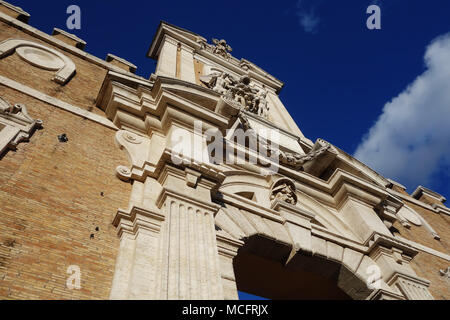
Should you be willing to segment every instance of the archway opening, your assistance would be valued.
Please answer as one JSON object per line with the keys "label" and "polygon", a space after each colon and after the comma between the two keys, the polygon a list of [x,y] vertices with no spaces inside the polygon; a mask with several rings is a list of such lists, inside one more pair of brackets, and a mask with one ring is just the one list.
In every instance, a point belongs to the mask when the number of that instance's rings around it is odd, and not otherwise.
{"label": "archway opening", "polygon": [[[264,298],[274,300],[350,300],[355,297],[354,291],[358,293],[356,299],[363,299],[368,293],[364,284],[341,264],[324,258],[298,253],[286,264],[291,251],[290,247],[268,238],[257,235],[246,239],[245,244],[239,251],[233,262],[238,291]],[[343,278],[357,284],[352,290],[352,296],[342,289]]]}

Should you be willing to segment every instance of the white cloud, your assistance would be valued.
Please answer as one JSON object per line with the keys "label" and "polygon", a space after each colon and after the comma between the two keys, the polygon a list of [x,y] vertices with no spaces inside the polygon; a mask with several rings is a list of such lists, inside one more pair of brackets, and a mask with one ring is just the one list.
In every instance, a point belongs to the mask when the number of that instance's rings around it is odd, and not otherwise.
{"label": "white cloud", "polygon": [[423,74],[419,76],[399,95],[385,105],[382,114],[358,147],[354,156],[385,176],[393,179],[411,188],[423,185],[433,188],[443,188],[446,193],[450,193],[450,64],[450,33],[434,40],[428,47],[424,58],[427,69]]}
{"label": "white cloud", "polygon": [[316,33],[320,23],[320,19],[316,13],[316,8],[317,2],[316,4],[312,3],[307,0],[298,0],[297,5],[297,9],[296,14],[298,18],[299,23],[303,28],[305,32],[310,33]]}

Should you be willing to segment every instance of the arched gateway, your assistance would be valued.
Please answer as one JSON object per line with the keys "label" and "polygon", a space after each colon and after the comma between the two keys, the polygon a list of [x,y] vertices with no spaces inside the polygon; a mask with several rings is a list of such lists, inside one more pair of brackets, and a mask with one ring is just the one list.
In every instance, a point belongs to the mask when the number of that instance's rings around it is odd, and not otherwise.
{"label": "arched gateway", "polygon": [[129,207],[119,210],[114,220],[121,240],[110,297],[114,299],[236,299],[238,290],[276,299],[434,299],[428,290],[429,282],[419,277],[410,265],[419,250],[404,239],[393,234],[393,224],[405,221],[399,214],[405,202],[391,190],[392,183],[342,151],[322,139],[314,143],[305,137],[285,109],[278,96],[284,84],[247,60],[238,60],[229,54],[231,47],[222,40],[211,46],[201,36],[162,22],[147,55],[159,61],[150,87],[110,70],[101,90],[98,104],[120,130],[116,136],[117,145],[127,153],[130,163],[122,163],[117,169],[118,178],[133,184]]}

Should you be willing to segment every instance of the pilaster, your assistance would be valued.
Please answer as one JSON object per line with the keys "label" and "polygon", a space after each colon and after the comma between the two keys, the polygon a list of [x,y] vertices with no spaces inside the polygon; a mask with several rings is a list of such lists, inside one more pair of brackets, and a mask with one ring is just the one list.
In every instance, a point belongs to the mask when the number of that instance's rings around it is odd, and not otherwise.
{"label": "pilaster", "polygon": [[194,184],[192,170],[184,171],[166,164],[161,173],[159,181],[163,188],[157,204],[166,217],[163,228],[160,246],[160,269],[158,283],[156,288],[159,299],[177,299],[188,300],[224,299],[217,245],[214,217],[220,207],[211,202],[210,192],[216,184],[200,175]]}
{"label": "pilaster", "polygon": [[219,257],[222,283],[224,296],[224,300],[238,300],[239,298],[235,275],[234,270],[233,261],[237,254],[240,247],[244,245],[243,241],[236,240],[231,237],[224,232],[220,230],[217,234],[217,241]]}
{"label": "pilaster", "polygon": [[375,233],[369,243],[369,255],[377,264],[381,270],[381,277],[391,288],[395,292],[402,295],[409,300],[435,300],[428,290],[430,284],[429,281],[419,278],[411,266],[410,262],[418,252],[414,248],[391,237],[388,237]]}

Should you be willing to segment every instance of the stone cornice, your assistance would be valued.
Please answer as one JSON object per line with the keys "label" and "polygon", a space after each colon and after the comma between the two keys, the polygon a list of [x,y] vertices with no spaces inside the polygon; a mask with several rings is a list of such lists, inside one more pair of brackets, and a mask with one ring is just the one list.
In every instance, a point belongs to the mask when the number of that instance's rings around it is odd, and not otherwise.
{"label": "stone cornice", "polygon": [[444,205],[434,204],[432,205],[433,209],[437,212],[435,213],[440,213],[445,214],[450,216],[450,208],[445,207]]}
{"label": "stone cornice", "polygon": [[81,50],[84,50],[86,46],[87,43],[86,42],[75,35],[58,28],[54,28],[52,33],[52,37],[53,36],[60,34],[74,41],[76,45],[75,46]]}
{"label": "stone cornice", "polygon": [[23,23],[27,23],[30,17],[30,14],[25,11],[21,8],[17,6],[15,6],[5,1],[0,1],[0,6],[3,6],[10,10],[11,10],[16,13],[17,13],[18,17],[19,20],[25,22]]}
{"label": "stone cornice", "polygon": [[369,300],[405,300],[405,298],[403,295],[397,294],[393,292],[381,289],[375,291],[366,299]]}
{"label": "stone cornice", "polygon": [[412,277],[408,275],[400,273],[396,273],[388,282],[389,285],[396,281],[397,279],[402,278],[419,284],[427,287],[430,285],[430,281],[416,277]]}
{"label": "stone cornice", "polygon": [[374,232],[373,234],[366,243],[369,247],[368,251],[369,253],[375,250],[379,246],[387,248],[395,248],[401,250],[403,254],[413,258],[420,252],[407,243],[404,242],[397,238],[390,237],[377,233],[379,232]]}
{"label": "stone cornice", "polygon": [[267,219],[280,223],[284,223],[285,219],[280,216],[278,212],[272,209],[269,209],[243,197],[233,194],[221,191],[220,192],[216,200],[231,204],[234,206],[252,213]]}
{"label": "stone cornice", "polygon": [[410,196],[418,200],[421,198],[422,194],[426,195],[433,198],[442,203],[445,203],[446,199],[445,197],[429,189],[422,186],[419,186]]}
{"label": "stone cornice", "polygon": [[111,62],[112,60],[116,60],[129,67],[132,73],[136,72],[137,68],[137,66],[130,62],[122,58],[110,53],[108,53],[106,58],[106,62]]}
{"label": "stone cornice", "polygon": [[233,258],[236,256],[238,251],[240,247],[244,246],[244,241],[238,240],[231,237],[225,234],[225,232],[217,231],[216,234],[218,249],[219,254],[220,254]]}
{"label": "stone cornice", "polygon": [[155,212],[133,206],[130,210],[119,209],[113,221],[113,225],[117,228],[117,231],[120,238],[124,232],[126,232],[134,235],[138,234],[139,228],[147,229],[146,230],[154,232],[159,232],[161,228],[161,224],[165,219],[164,215],[159,212]]}
{"label": "stone cornice", "polygon": [[431,248],[425,246],[413,241],[406,239],[402,237],[397,237],[398,239],[416,249],[422,252],[438,257],[447,261],[450,261],[450,255],[440,252]]}
{"label": "stone cornice", "polygon": [[448,208],[444,205],[436,204],[430,205],[414,198],[412,196],[395,191],[396,190],[387,189],[387,192],[403,200],[414,204],[432,212],[437,213],[442,213],[450,215],[450,209]]}
{"label": "stone cornice", "polygon": [[[99,95],[98,100],[98,106],[105,110],[106,116],[120,128],[125,123],[128,129],[133,128],[138,132],[147,133],[153,130],[164,131],[169,127],[163,121],[167,121],[174,117],[182,116],[183,122],[188,123],[192,126],[195,120],[203,120],[206,127],[210,123],[222,128],[227,128],[229,119],[207,108],[193,102],[175,93],[171,90],[171,86],[174,82],[173,79],[165,78],[158,78],[151,91],[137,83],[133,84],[128,83],[129,79],[118,78],[116,73],[107,76]],[[196,86],[200,91],[205,89],[197,86]],[[181,113],[173,113],[178,109]],[[123,80],[126,84],[117,82]],[[204,127],[205,130],[210,128]]]}
{"label": "stone cornice", "polygon": [[350,239],[346,237],[332,232],[327,229],[321,227],[314,224],[312,224],[311,234],[317,237],[337,244],[345,248],[350,248],[358,252],[363,253],[368,253],[368,247],[361,243],[357,241]]}
{"label": "stone cornice", "polygon": [[178,192],[174,189],[169,187],[165,187],[159,196],[155,204],[160,208],[162,207],[165,201],[169,197],[174,198],[182,202],[186,202],[191,204],[202,208],[210,212],[215,213],[220,209],[220,205],[210,202],[206,201],[202,201],[202,200],[194,197],[189,194],[183,194]]}

